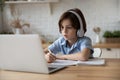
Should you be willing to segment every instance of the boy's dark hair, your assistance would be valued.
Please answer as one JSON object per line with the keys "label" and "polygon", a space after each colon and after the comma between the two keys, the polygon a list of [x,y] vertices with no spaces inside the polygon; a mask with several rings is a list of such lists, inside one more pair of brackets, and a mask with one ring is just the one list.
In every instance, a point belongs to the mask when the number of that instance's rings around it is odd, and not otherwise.
{"label": "boy's dark hair", "polygon": [[59,30],[61,34],[62,21],[66,19],[69,19],[71,22],[73,27],[77,30],[81,29],[80,28],[80,23],[77,17],[77,16],[70,12],[68,11],[73,11],[77,13],[78,15],[79,13],[79,17],[80,16],[82,20],[84,33],[87,31],[86,27],[86,23],[83,13],[81,12],[82,11],[77,8],[73,9],[71,9],[61,15],[61,16],[58,23],[59,27]]}

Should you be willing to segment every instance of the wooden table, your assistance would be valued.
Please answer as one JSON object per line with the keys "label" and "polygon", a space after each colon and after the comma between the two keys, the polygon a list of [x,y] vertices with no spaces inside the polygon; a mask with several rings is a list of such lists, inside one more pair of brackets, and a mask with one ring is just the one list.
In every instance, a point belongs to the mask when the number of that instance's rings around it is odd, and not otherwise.
{"label": "wooden table", "polygon": [[0,70],[0,80],[120,80],[120,59],[106,59],[106,64],[103,66],[87,66],[83,65],[77,66],[70,66],[64,69],[59,71],[52,74],[38,74],[34,73],[20,72],[6,71]]}

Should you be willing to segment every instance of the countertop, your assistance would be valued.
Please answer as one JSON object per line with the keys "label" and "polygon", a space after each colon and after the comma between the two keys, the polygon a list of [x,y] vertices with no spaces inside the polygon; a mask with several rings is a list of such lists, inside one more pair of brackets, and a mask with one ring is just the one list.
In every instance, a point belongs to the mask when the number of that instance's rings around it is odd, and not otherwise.
{"label": "countertop", "polygon": [[94,44],[93,47],[96,48],[120,48],[120,43],[96,43],[98,44]]}
{"label": "countertop", "polygon": [[[92,45],[94,46],[92,47],[97,48],[120,48],[120,43],[97,43]],[[44,49],[48,47],[50,44],[51,43],[46,43],[42,44]]]}

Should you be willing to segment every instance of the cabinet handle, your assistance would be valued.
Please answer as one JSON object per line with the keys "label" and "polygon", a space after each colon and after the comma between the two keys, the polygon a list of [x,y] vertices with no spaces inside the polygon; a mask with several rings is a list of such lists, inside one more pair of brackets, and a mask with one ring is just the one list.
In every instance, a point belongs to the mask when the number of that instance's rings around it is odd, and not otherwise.
{"label": "cabinet handle", "polygon": [[106,48],[107,51],[111,51],[111,48]]}

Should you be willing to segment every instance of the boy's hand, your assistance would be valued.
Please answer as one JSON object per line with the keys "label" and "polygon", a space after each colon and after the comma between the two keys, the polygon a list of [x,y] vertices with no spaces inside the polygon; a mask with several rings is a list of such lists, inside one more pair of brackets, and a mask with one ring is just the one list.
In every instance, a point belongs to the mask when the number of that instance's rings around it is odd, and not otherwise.
{"label": "boy's hand", "polygon": [[56,56],[50,53],[48,53],[45,55],[45,59],[46,59],[48,63],[51,63],[55,61],[56,60]]}

